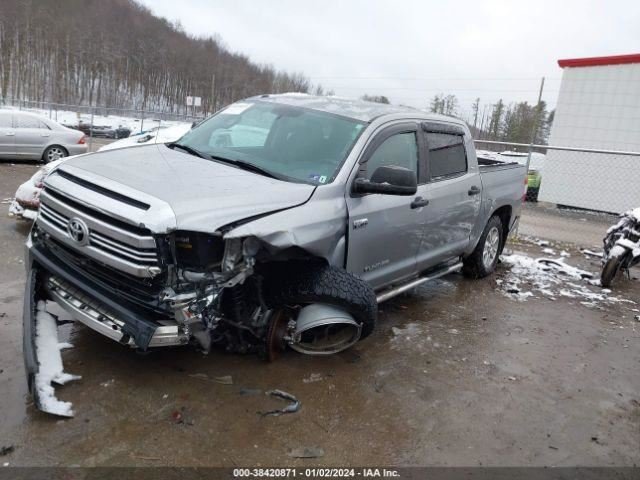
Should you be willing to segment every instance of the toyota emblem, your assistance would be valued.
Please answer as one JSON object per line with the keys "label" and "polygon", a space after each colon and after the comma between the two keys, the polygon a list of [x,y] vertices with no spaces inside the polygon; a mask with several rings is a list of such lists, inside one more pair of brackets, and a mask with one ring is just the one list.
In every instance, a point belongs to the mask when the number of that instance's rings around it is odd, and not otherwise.
{"label": "toyota emblem", "polygon": [[67,228],[68,233],[72,240],[79,245],[83,246],[89,244],[89,230],[86,224],[81,220],[77,218],[73,218],[68,221]]}

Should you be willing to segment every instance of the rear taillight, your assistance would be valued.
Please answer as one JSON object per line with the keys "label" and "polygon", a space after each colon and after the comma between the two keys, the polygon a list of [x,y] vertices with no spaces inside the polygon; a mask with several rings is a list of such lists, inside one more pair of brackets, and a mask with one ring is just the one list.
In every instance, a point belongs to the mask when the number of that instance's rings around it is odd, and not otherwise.
{"label": "rear taillight", "polygon": [[84,135],[83,135],[78,142],[78,144],[83,144],[87,143],[85,141],[86,136]]}

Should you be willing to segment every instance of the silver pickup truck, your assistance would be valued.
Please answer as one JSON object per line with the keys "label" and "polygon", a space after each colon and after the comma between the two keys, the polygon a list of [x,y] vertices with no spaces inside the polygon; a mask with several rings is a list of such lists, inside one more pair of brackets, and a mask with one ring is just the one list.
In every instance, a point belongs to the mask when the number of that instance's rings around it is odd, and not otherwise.
{"label": "silver pickup truck", "polygon": [[327,97],[289,94],[260,96],[235,103],[198,125],[177,142],[91,154],[66,161],[46,178],[39,214],[27,243],[27,279],[24,315],[24,355],[30,386],[39,405],[36,380],[43,363],[38,351],[39,319],[44,300],[56,302],[76,320],[122,344],[142,350],[156,347],[192,344],[205,351],[215,344],[234,352],[256,352],[272,359],[287,346],[302,353],[324,355],[338,352],[373,333],[378,304],[425,281],[459,270],[476,279],[493,273],[508,234],[517,221],[526,185],[524,166],[484,160],[479,164],[468,128],[462,121],[407,108]]}

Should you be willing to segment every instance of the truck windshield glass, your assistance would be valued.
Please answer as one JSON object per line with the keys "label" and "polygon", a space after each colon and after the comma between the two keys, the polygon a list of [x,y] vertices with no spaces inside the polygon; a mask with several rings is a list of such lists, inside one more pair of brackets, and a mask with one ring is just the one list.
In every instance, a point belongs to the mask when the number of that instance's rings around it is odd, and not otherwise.
{"label": "truck windshield glass", "polygon": [[316,185],[330,183],[334,178],[366,124],[359,121],[301,108],[264,102],[233,104],[193,129],[178,141],[175,146],[183,145],[218,160],[227,159],[242,169],[243,165],[250,164],[283,180],[308,183]]}

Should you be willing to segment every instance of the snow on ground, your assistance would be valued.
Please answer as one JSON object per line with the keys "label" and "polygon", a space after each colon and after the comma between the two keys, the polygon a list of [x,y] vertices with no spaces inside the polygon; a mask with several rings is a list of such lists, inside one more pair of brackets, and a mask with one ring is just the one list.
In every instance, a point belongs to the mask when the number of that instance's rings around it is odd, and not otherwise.
{"label": "snow on ground", "polygon": [[57,325],[55,318],[46,311],[46,302],[40,300],[37,305],[36,322],[36,350],[39,367],[35,380],[35,386],[41,406],[41,410],[56,415],[67,417],[73,417],[72,403],[58,400],[55,395],[55,390],[51,382],[61,385],[81,377],[64,372],[60,350],[67,348],[72,348],[71,344],[58,342]]}
{"label": "snow on ground", "polygon": [[[132,117],[113,115],[94,115],[93,120],[93,124],[97,126],[104,126],[117,127],[121,126],[129,128],[133,135],[160,126],[173,126],[187,123],[182,121],[175,121],[161,120],[153,117],[142,119],[140,117],[130,116]],[[63,110],[52,111],[50,118],[48,110],[27,108],[22,110],[40,115],[68,126],[78,125],[79,122],[87,124],[91,124],[91,115],[86,113],[81,113]],[[11,107],[5,107],[10,109]]]}
{"label": "snow on ground", "polygon": [[598,273],[585,271],[565,263],[565,257],[553,258],[534,258],[526,255],[513,253],[509,255],[501,255],[502,264],[508,267],[507,274],[497,280],[498,288],[504,295],[519,301],[525,301],[529,298],[547,298],[554,301],[559,297],[565,297],[579,300],[582,305],[589,307],[598,307],[602,304],[609,304],[621,302],[636,303],[632,301],[612,295],[611,290],[599,288]]}

